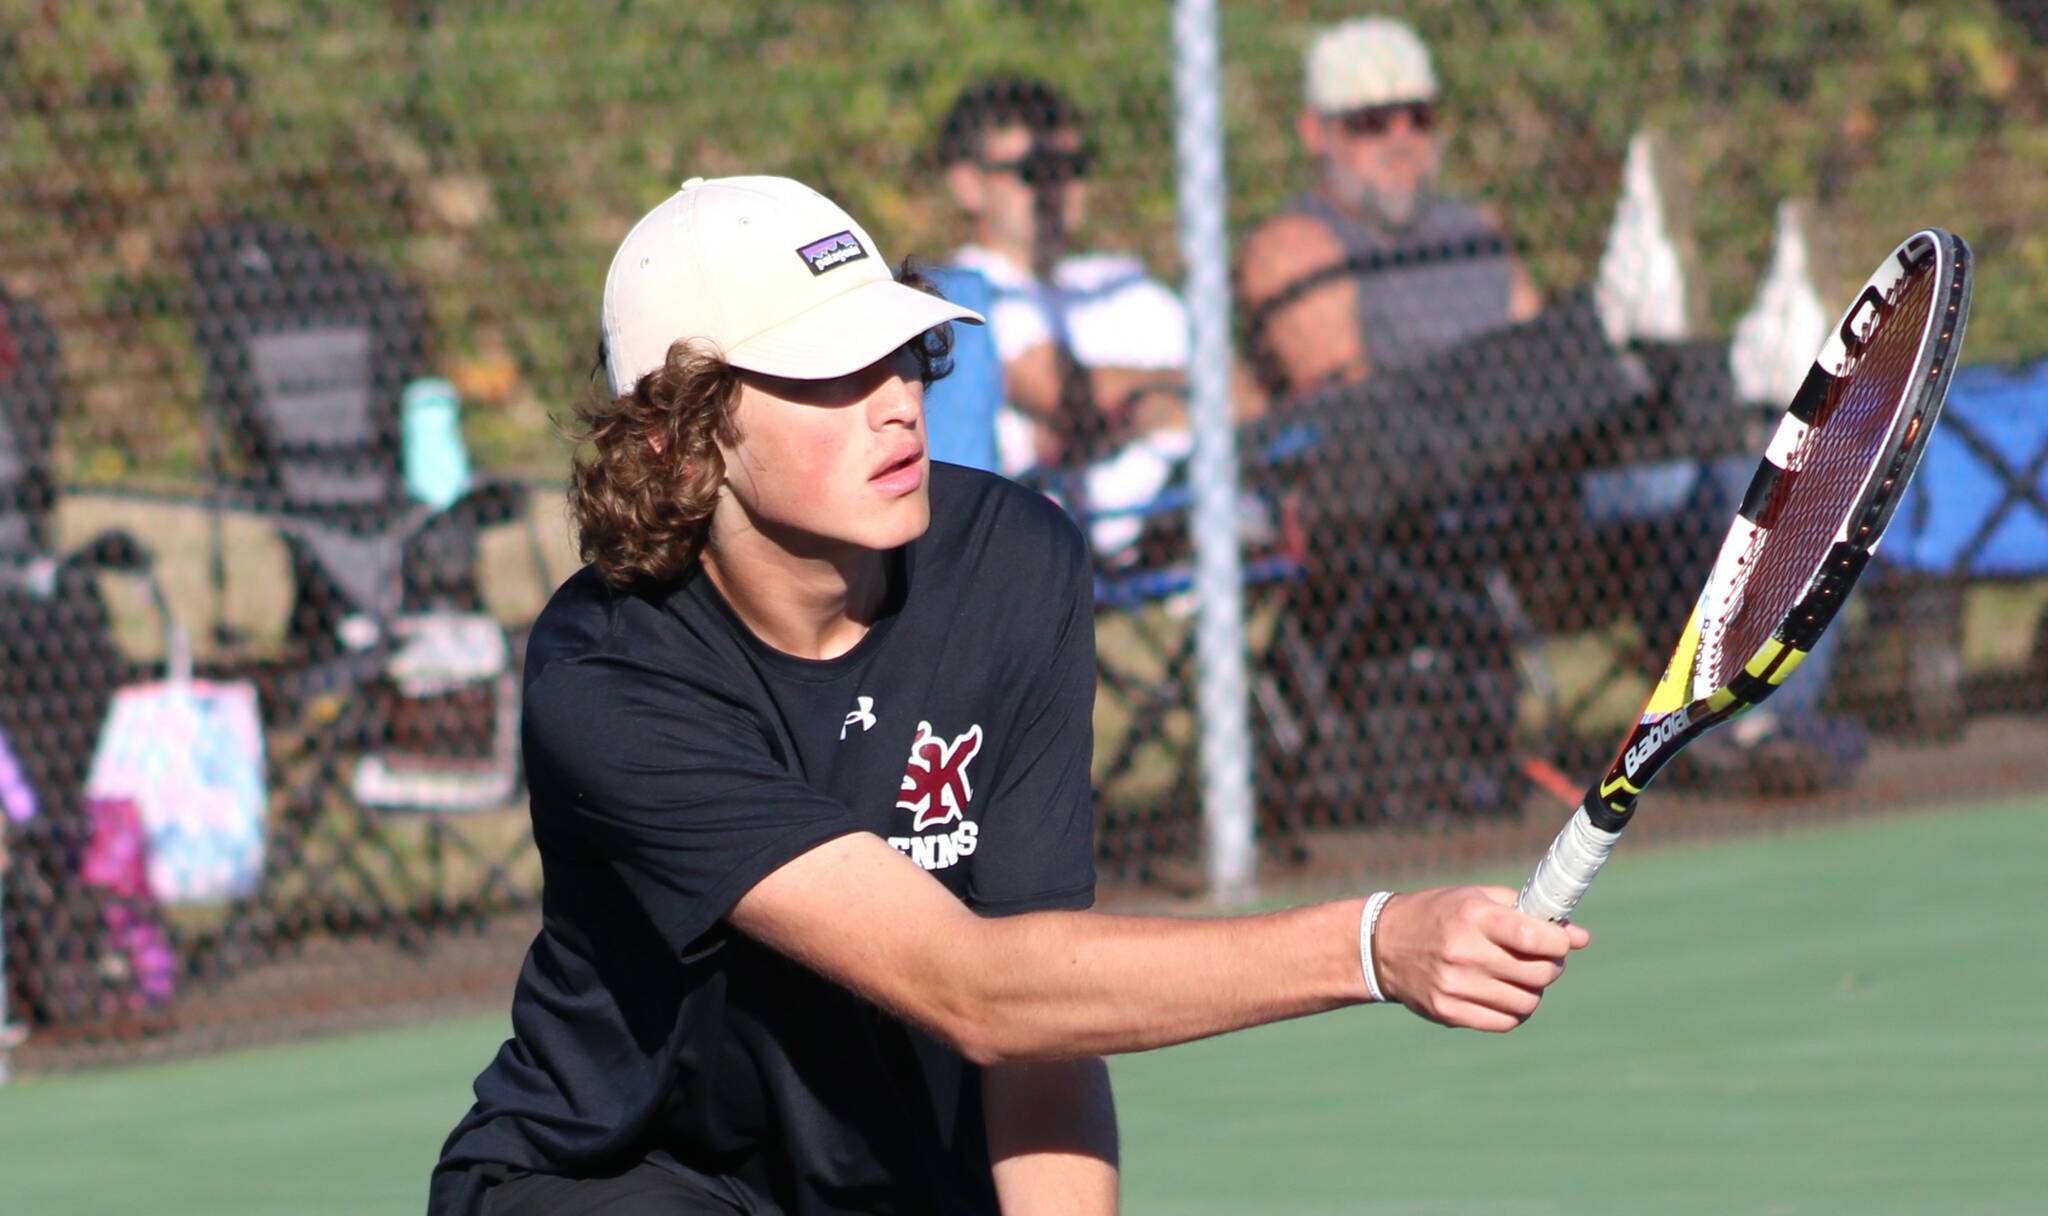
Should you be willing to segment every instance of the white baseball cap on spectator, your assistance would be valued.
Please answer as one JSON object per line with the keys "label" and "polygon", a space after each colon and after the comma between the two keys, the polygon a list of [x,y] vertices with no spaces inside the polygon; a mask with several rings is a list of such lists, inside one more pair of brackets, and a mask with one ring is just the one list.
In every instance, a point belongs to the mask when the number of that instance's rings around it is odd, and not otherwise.
{"label": "white baseball cap on spectator", "polygon": [[1331,115],[1391,104],[1435,101],[1439,90],[1430,52],[1411,26],[1390,17],[1358,17],[1322,31],[1313,40],[1305,56],[1304,91],[1307,108],[1319,114]]}
{"label": "white baseball cap on spectator", "polygon": [[831,379],[868,367],[931,328],[949,321],[983,322],[980,314],[896,281],[874,240],[848,213],[818,192],[785,177],[751,176],[690,180],[641,219],[625,237],[610,266],[603,294],[601,321],[609,382],[615,395],[629,392],[642,376],[662,366],[673,343],[688,339],[706,342],[728,363],[741,369],[793,379]]}

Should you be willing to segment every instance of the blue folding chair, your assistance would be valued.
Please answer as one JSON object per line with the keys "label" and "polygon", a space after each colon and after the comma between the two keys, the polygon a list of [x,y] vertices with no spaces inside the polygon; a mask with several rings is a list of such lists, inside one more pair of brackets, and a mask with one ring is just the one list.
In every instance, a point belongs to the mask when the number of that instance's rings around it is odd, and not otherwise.
{"label": "blue folding chair", "polygon": [[[1879,641],[1889,638],[1906,696],[1886,698],[1886,710],[1904,714],[1897,724],[1918,735],[1942,739],[1959,731],[1976,690],[1966,684],[1962,658],[1965,594],[1970,586],[1990,582],[2017,582],[2048,577],[2048,360],[2019,368],[1987,366],[1960,369],[1922,462],[1877,553],[1871,601]],[[1985,679],[1984,700],[2009,706],[2048,704],[2048,620],[2038,621],[2025,665]]]}

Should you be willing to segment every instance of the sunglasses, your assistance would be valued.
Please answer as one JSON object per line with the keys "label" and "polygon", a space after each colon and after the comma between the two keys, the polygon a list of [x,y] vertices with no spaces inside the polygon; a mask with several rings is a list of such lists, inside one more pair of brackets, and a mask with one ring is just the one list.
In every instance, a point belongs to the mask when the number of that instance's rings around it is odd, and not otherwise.
{"label": "sunglasses", "polygon": [[1356,137],[1377,137],[1386,134],[1391,128],[1396,117],[1406,115],[1411,129],[1419,133],[1426,133],[1432,130],[1436,122],[1436,111],[1433,103],[1417,101],[1396,103],[1361,108],[1334,115],[1334,119],[1348,135]]}
{"label": "sunglasses", "polygon": [[1085,147],[1078,149],[1035,149],[1018,158],[1006,161],[981,161],[980,166],[984,171],[1014,174],[1026,185],[1036,187],[1062,184],[1085,179],[1091,173],[1093,152]]}

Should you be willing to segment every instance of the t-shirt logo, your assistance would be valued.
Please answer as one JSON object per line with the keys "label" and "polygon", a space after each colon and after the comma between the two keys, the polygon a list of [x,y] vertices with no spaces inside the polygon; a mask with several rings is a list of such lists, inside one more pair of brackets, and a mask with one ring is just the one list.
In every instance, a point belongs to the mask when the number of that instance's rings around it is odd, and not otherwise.
{"label": "t-shirt logo", "polygon": [[967,767],[979,751],[984,737],[978,724],[949,742],[934,734],[928,722],[920,721],[895,806],[914,815],[913,832],[960,820],[971,802],[972,790]]}
{"label": "t-shirt logo", "polygon": [[873,711],[874,697],[861,695],[856,698],[857,702],[856,709],[848,713],[842,725],[840,740],[844,742],[851,727],[858,723],[864,734],[876,725],[877,719]]}

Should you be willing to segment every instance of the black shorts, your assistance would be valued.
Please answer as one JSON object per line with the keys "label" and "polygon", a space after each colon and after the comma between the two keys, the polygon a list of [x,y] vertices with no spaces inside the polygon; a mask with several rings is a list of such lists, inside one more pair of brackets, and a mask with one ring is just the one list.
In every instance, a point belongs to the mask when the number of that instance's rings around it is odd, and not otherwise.
{"label": "black shorts", "polygon": [[617,1175],[576,1178],[511,1170],[483,1191],[480,1216],[677,1216],[734,1216],[743,1209],[708,1188],[704,1182],[645,1161]]}

